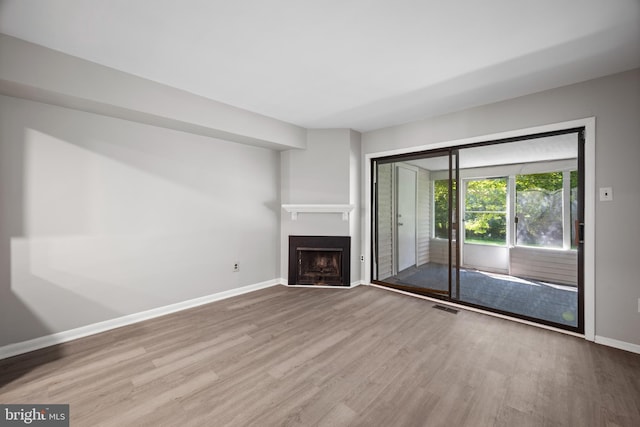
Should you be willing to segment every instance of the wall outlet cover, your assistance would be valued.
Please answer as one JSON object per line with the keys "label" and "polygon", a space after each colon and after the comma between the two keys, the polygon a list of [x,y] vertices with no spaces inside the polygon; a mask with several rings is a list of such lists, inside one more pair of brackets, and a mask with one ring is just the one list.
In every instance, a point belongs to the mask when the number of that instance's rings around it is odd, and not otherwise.
{"label": "wall outlet cover", "polygon": [[599,197],[600,201],[612,201],[613,199],[612,187],[601,187],[599,190]]}

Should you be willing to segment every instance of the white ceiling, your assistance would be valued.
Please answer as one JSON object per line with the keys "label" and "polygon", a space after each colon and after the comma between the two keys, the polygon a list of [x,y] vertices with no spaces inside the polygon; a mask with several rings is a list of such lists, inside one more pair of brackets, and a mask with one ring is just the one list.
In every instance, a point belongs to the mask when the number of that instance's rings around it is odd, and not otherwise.
{"label": "white ceiling", "polygon": [[0,0],[0,32],[232,105],[309,128],[346,127],[364,131],[433,116],[640,67],[640,2],[636,0],[463,0],[453,1],[429,0],[35,0]]}

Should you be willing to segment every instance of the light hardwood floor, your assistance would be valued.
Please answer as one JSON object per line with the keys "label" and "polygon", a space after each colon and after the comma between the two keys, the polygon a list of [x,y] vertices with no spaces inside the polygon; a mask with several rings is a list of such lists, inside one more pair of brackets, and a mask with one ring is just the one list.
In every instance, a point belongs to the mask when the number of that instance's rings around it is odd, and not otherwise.
{"label": "light hardwood floor", "polygon": [[0,362],[0,403],[70,403],[72,426],[282,426],[627,426],[640,426],[640,355],[601,346],[570,336],[466,311],[453,314],[432,308],[433,303],[365,285],[351,290],[289,288],[277,286],[72,342]]}

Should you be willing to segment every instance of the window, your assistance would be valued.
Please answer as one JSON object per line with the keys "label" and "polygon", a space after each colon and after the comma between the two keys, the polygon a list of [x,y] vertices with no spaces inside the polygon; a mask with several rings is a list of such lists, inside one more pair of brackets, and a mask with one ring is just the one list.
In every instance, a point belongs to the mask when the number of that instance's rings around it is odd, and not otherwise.
{"label": "window", "polygon": [[[578,208],[578,175],[576,170],[532,174],[512,175],[506,177],[469,179],[465,181],[463,222],[464,220],[464,240],[465,244],[514,245],[547,248],[576,249],[576,223]],[[449,224],[449,181],[445,179],[433,181],[433,237],[447,239]],[[513,200],[514,204],[510,207],[508,202],[511,192],[515,189]]]}
{"label": "window", "polygon": [[498,178],[471,180],[466,182],[464,223],[465,237],[465,243],[506,245],[507,203],[507,177]]}
{"label": "window", "polygon": [[[516,245],[554,248],[575,247],[575,231],[573,226],[577,213],[577,171],[569,172],[556,172],[522,175],[516,175]],[[565,201],[564,192],[565,187],[569,190],[569,199]],[[570,215],[570,218],[565,221],[565,215]],[[569,203],[569,206],[564,206],[565,202]]]}
{"label": "window", "polygon": [[434,180],[434,187],[433,195],[434,199],[434,237],[437,238],[448,239],[448,231],[449,215],[448,211],[449,201],[449,180]]}
{"label": "window", "polygon": [[516,213],[517,221],[516,244],[530,246],[563,247],[563,192],[563,176],[562,172],[521,175],[516,175]]}
{"label": "window", "polygon": [[571,241],[571,249],[577,249],[576,234],[576,224],[578,221],[578,175],[577,171],[570,171],[570,207]]}

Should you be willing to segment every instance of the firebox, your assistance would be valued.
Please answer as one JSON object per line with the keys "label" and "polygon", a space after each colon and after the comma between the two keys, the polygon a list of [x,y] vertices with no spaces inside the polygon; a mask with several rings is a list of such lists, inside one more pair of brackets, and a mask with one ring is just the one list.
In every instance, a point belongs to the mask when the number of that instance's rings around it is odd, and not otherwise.
{"label": "firebox", "polygon": [[339,286],[350,286],[350,236],[289,236],[289,284],[294,285]]}

